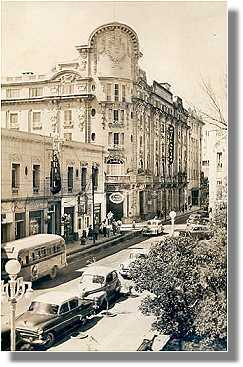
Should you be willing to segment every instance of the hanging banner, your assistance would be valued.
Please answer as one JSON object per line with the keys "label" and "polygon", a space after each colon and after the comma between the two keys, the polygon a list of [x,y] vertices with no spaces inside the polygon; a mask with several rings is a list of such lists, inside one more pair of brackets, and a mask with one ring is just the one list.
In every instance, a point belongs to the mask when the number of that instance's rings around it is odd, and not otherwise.
{"label": "hanging banner", "polygon": [[172,164],[174,160],[174,127],[171,125],[170,124],[168,131],[168,160],[169,164]]}
{"label": "hanging banner", "polygon": [[56,194],[61,191],[61,179],[60,166],[58,158],[56,153],[53,153],[53,158],[51,162],[50,182],[50,191],[54,194]]}

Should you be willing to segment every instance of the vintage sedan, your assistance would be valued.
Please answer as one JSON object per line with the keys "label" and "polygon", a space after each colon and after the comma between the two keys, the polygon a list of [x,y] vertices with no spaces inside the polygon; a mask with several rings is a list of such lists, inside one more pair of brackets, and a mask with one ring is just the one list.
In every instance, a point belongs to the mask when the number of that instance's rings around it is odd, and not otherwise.
{"label": "vintage sedan", "polygon": [[145,235],[158,235],[163,233],[164,229],[163,225],[161,220],[155,219],[153,219],[148,221],[143,229],[142,233]]}
{"label": "vintage sedan", "polygon": [[80,284],[80,291],[82,299],[91,300],[93,301],[97,310],[101,308],[107,307],[110,300],[118,298],[120,294],[121,287],[121,283],[119,279],[117,271],[112,268],[104,266],[90,265],[84,272],[81,277]]}
{"label": "vintage sedan", "polygon": [[76,296],[60,291],[52,291],[43,294],[34,299],[31,304],[28,311],[16,319],[16,331],[24,343],[22,343],[22,350],[26,350],[35,347],[39,347],[43,346],[47,348],[51,347],[54,343],[57,337],[74,327],[80,325],[86,321],[88,317],[94,313],[94,303],[90,300],[82,300]]}
{"label": "vintage sedan", "polygon": [[192,237],[199,240],[208,239],[212,238],[213,236],[213,232],[207,225],[191,224],[187,229],[183,230],[179,230],[179,236],[188,237],[186,236]]}

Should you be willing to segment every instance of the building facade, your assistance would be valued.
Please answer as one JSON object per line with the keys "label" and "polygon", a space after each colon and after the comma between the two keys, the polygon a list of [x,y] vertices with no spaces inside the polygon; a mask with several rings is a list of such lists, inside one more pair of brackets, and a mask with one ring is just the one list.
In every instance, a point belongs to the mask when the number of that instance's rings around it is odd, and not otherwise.
{"label": "building facade", "polygon": [[200,206],[201,202],[201,187],[202,173],[201,169],[202,165],[202,131],[204,124],[199,116],[193,111],[189,110],[189,114],[188,118],[187,123],[189,127],[188,138],[188,176],[187,174],[188,180],[188,193],[187,205]]}
{"label": "building facade", "polygon": [[2,189],[1,202],[1,233],[2,243],[39,233],[56,233],[64,236],[67,241],[80,238],[85,230],[92,224],[92,201],[91,182],[92,166],[96,164],[97,170],[96,185],[94,195],[94,204],[95,220],[100,223],[105,214],[104,185],[104,152],[103,147],[77,142],[62,142],[60,150],[61,191],[53,196],[50,189],[50,176],[53,146],[52,138],[30,133],[3,128],[1,131],[2,163],[1,185]]}
{"label": "building facade", "polygon": [[146,74],[139,66],[139,60],[142,56],[137,35],[129,26],[119,23],[110,23],[97,28],[91,33],[87,45],[75,46],[79,56],[75,62],[60,63],[47,75],[38,75],[27,73],[17,77],[7,77],[2,84],[2,127],[49,136],[56,136],[61,139],[101,145],[105,147],[104,167],[106,200],[106,212],[112,211],[116,217],[128,222],[134,219],[144,219],[156,215],[166,216],[171,210],[179,211],[183,210],[187,201],[188,147],[188,133],[189,127],[187,123],[188,113],[184,107],[182,99],[173,95],[169,84],[154,81],[152,85],[147,84]]}

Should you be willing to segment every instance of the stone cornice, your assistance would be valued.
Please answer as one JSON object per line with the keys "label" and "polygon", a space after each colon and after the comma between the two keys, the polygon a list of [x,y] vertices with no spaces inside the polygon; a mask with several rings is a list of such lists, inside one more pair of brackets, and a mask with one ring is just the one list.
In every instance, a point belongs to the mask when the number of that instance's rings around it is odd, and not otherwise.
{"label": "stone cornice", "polygon": [[58,101],[58,102],[74,100],[80,99],[91,100],[95,98],[96,97],[92,94],[74,94],[76,95],[58,96],[49,96],[39,97],[27,98],[9,99],[5,99],[1,100],[1,104],[3,105],[18,104],[34,103],[39,102],[39,103],[49,101]]}

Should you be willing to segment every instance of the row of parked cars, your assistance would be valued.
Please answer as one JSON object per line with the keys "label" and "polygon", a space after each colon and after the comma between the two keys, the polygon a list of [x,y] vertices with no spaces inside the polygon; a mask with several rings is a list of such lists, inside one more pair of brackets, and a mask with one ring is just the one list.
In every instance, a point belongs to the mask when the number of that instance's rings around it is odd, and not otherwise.
{"label": "row of parked cars", "polygon": [[87,322],[89,318],[101,310],[108,307],[110,302],[119,298],[121,289],[121,283],[117,271],[111,268],[102,266],[90,265],[83,273],[79,283],[80,292],[79,296],[61,291],[52,291],[45,293],[33,299],[28,310],[16,319],[16,330],[19,348],[20,350],[47,349],[51,347],[60,336],[76,327],[81,326]]}

